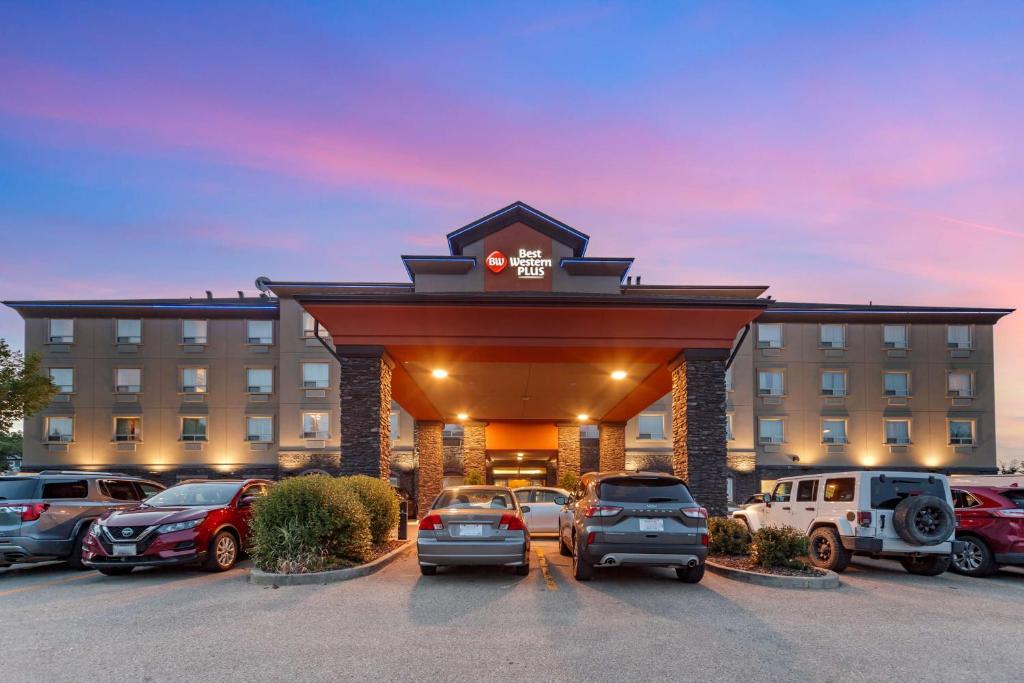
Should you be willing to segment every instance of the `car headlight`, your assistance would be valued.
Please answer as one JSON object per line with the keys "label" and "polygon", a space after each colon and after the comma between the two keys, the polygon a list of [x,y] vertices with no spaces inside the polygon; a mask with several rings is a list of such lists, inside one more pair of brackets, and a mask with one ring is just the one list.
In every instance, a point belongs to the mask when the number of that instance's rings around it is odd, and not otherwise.
{"label": "car headlight", "polygon": [[99,520],[95,520],[91,525],[89,530],[92,535],[97,538],[100,538],[102,533],[102,524]]}
{"label": "car headlight", "polygon": [[157,529],[157,533],[169,533],[176,532],[193,528],[202,523],[205,518],[198,518],[198,519],[162,525]]}

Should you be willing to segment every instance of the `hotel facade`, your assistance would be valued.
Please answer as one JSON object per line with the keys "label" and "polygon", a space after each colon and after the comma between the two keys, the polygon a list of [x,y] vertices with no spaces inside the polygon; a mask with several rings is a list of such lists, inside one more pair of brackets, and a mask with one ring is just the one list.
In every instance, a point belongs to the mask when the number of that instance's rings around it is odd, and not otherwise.
{"label": "hotel facade", "polygon": [[169,482],[196,476],[287,476],[311,472],[362,473],[389,478],[426,506],[445,483],[458,483],[472,471],[496,484],[556,483],[568,472],[628,468],[675,472],[688,481],[698,500],[717,514],[784,475],[865,467],[958,473],[988,473],[996,471],[993,331],[1006,309],[788,303],[767,297],[763,286],[647,285],[629,276],[631,257],[587,257],[589,236],[519,201],[447,235],[449,254],[403,257],[408,283],[284,282],[260,277],[257,297],[4,302],[25,318],[25,351],[37,353],[60,392],[47,410],[26,420],[23,470],[72,469],[130,471]]}

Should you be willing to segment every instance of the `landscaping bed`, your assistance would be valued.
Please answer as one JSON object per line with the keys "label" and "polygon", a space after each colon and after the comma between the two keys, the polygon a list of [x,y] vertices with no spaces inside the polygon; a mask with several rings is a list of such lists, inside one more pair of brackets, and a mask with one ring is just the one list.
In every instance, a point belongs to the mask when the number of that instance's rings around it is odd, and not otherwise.
{"label": "landscaping bed", "polygon": [[779,576],[806,577],[823,577],[828,575],[828,571],[808,566],[778,566],[767,568],[762,566],[747,556],[713,555],[708,557],[709,561],[732,568],[756,573]]}

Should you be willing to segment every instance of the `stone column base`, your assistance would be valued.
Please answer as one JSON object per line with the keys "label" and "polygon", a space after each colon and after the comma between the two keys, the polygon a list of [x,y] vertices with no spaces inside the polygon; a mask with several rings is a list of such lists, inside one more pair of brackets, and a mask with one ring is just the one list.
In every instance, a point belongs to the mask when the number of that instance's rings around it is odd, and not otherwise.
{"label": "stone column base", "polygon": [[616,471],[625,469],[625,422],[600,422],[599,427],[599,465],[600,471]]}
{"label": "stone column base", "polygon": [[443,488],[444,470],[443,422],[425,421],[416,420],[414,430],[414,439],[417,461],[417,498],[419,515],[421,519],[427,512],[437,496]]}

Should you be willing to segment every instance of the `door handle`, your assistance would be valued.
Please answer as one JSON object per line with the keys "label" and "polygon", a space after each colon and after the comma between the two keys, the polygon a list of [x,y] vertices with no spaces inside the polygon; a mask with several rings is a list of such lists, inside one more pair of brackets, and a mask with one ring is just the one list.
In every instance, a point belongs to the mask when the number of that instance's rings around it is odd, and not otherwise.
{"label": "door handle", "polygon": [[817,509],[814,507],[805,507],[805,511],[814,511]]}
{"label": "door handle", "polygon": [[792,508],[789,506],[783,506],[782,509],[785,510],[789,510]]}

